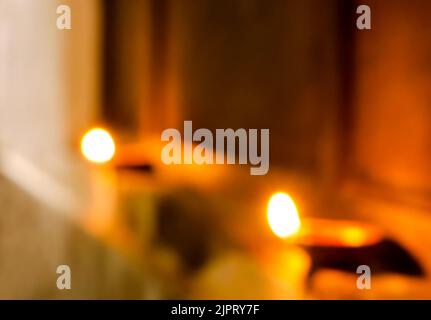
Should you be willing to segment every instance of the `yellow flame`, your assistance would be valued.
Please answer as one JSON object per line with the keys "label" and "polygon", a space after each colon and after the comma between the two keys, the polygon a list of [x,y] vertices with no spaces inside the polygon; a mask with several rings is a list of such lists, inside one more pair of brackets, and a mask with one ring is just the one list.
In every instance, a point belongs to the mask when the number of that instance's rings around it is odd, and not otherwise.
{"label": "yellow flame", "polygon": [[358,247],[362,245],[364,245],[372,238],[369,233],[365,230],[357,226],[348,226],[340,232],[340,237],[343,242],[347,245],[354,247]]}
{"label": "yellow flame", "polygon": [[82,139],[81,144],[81,150],[84,156],[90,161],[98,163],[104,163],[110,161],[113,157],[115,153],[115,143],[109,132],[101,128],[93,128],[86,133]]}
{"label": "yellow flame", "polygon": [[295,204],[291,197],[288,194],[281,192],[275,194],[270,198],[267,209],[267,216],[269,225],[274,234],[281,238],[285,238],[293,235],[297,233],[301,225],[297,209]]}

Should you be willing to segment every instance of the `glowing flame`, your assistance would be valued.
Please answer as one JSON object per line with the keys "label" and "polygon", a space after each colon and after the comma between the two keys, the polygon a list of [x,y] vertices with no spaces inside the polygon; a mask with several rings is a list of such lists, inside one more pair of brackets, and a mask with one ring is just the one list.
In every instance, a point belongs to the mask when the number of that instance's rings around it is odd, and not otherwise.
{"label": "glowing flame", "polygon": [[364,245],[365,245],[369,242],[371,242],[377,237],[373,237],[373,234],[365,229],[363,229],[358,226],[347,226],[342,230],[340,231],[340,235],[339,235],[342,242],[346,245],[353,247],[358,247]]}
{"label": "glowing flame", "polygon": [[100,163],[104,163],[110,161],[113,157],[115,153],[115,144],[113,139],[109,133],[105,130],[100,128],[94,128],[87,132],[82,139],[81,144],[81,150],[84,156],[89,160],[93,162]]}
{"label": "glowing flame", "polygon": [[294,202],[290,196],[285,193],[281,192],[275,194],[270,198],[267,209],[267,216],[269,225],[274,234],[281,238],[285,238],[293,235],[297,233],[301,225],[297,209]]}

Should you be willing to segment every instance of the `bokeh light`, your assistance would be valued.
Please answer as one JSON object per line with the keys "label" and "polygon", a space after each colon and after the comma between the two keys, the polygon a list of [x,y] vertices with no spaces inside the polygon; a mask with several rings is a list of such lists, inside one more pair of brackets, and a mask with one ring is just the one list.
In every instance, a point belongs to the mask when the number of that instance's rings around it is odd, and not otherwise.
{"label": "bokeh light", "polygon": [[267,209],[267,216],[269,225],[274,234],[281,238],[285,238],[289,236],[293,235],[297,233],[301,225],[297,209],[295,204],[291,197],[287,194],[283,192],[280,192],[275,194],[270,198]]}
{"label": "bokeh light", "polygon": [[81,144],[81,150],[86,159],[92,162],[99,163],[105,163],[109,161],[114,157],[116,148],[115,143],[109,132],[101,128],[93,128],[86,133],[82,139]]}

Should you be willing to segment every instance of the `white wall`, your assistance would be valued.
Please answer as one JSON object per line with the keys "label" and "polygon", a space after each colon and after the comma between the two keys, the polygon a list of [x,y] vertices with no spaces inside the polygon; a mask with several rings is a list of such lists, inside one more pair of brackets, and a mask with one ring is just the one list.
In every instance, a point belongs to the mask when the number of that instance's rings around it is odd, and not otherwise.
{"label": "white wall", "polygon": [[[80,158],[77,143],[82,133],[96,117],[99,106],[99,75],[100,21],[98,0],[79,0],[61,1],[62,4],[69,4],[72,10],[72,30],[59,31],[56,26],[56,8],[60,2],[53,0],[0,0],[0,267],[0,298],[136,298],[141,296],[141,283],[126,260],[89,235],[69,218],[79,218],[88,202],[85,196],[90,188],[87,177],[88,172]],[[56,290],[56,267],[62,264],[68,264],[72,270],[72,288],[71,292]],[[64,213],[70,214],[65,219]]]}
{"label": "white wall", "polygon": [[[0,0],[0,159],[3,173],[37,198],[49,202],[56,207],[72,208],[74,203],[83,193],[79,190],[85,189],[85,179],[77,162],[78,140],[82,133],[96,117],[99,106],[99,57],[100,21],[98,0],[72,0],[68,1],[46,0]],[[68,4],[72,11],[72,30],[58,30],[56,24],[57,16],[56,9],[59,4]]]}

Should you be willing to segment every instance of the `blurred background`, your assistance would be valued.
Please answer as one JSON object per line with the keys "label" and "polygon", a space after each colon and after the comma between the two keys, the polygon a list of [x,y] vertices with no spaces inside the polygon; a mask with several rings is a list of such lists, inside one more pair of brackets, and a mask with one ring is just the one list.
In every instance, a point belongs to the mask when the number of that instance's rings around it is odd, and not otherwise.
{"label": "blurred background", "polygon": [[[366,0],[372,11],[372,30],[356,30],[356,8],[362,3],[352,0],[217,0],[184,1],[176,0],[0,0],[0,298],[107,299],[430,299],[431,231],[431,47],[426,40],[431,33],[431,3],[418,0]],[[250,176],[248,165],[191,165],[165,166],[160,160],[160,133],[167,128],[182,128],[184,120],[192,120],[194,128],[270,128],[270,172],[265,176]],[[112,159],[102,164],[91,161],[81,140],[93,127],[102,127],[116,141]],[[271,222],[269,200],[277,191],[289,194],[297,210],[287,212],[300,218],[301,225],[294,235],[280,235],[287,208],[278,203],[274,214],[282,217]],[[57,290],[57,265],[69,264],[72,274],[72,290]],[[358,290],[356,268],[363,263],[371,267],[372,290]],[[57,6],[71,6],[72,30],[57,30]],[[91,153],[104,152],[106,140],[95,138],[87,145]]]}

